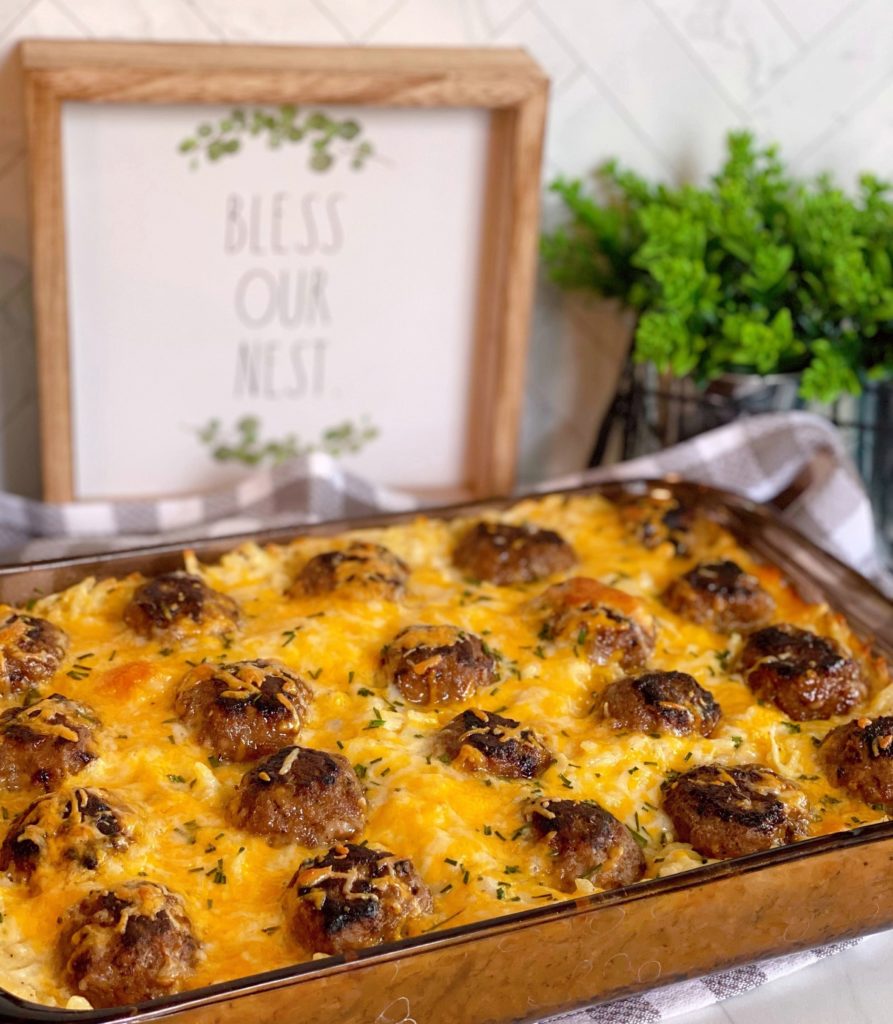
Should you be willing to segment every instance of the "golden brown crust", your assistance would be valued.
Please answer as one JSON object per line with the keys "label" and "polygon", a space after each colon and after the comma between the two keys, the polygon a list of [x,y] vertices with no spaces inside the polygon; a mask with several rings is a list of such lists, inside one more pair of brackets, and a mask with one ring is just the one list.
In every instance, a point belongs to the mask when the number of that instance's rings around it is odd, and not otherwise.
{"label": "golden brown crust", "polygon": [[330,595],[351,600],[383,600],[398,601],[404,592],[410,571],[406,563],[383,545],[362,541],[355,541],[343,548],[324,552],[312,558],[303,566],[290,590],[291,594],[297,596],[317,596]]}
{"label": "golden brown crust", "polygon": [[0,618],[0,692],[13,695],[53,677],[64,657],[69,645],[69,638],[64,631],[45,619],[11,611]]}
{"label": "golden brown crust", "polygon": [[664,809],[672,820],[679,839],[692,845],[696,851],[708,857],[720,859],[739,856],[794,842],[807,834],[808,806],[805,795],[794,783],[764,766],[753,764],[731,766],[709,764],[697,767],[673,780],[666,789]]}
{"label": "golden brown crust", "polygon": [[479,522],[468,528],[460,539],[453,552],[453,564],[468,577],[503,585],[532,582],[569,569],[577,562],[577,557],[572,547],[556,531],[496,522]]}
{"label": "golden brown crust", "polygon": [[675,497],[660,498],[648,495],[628,499],[619,503],[619,511],[627,534],[649,551],[667,545],[676,557],[684,557],[709,542],[716,527],[693,509],[684,505]]}
{"label": "golden brown crust", "polygon": [[289,745],[261,762],[243,776],[231,805],[231,815],[234,822],[246,830],[266,837],[273,846],[296,842],[312,847],[352,837],[365,826],[366,799],[356,775],[348,760],[341,755]]}
{"label": "golden brown crust", "polygon": [[857,662],[846,655],[834,640],[787,624],[768,626],[750,635],[740,656],[740,671],[757,698],[772,701],[793,720],[800,721],[828,718],[846,713],[866,698],[869,689]]}
{"label": "golden brown crust", "polygon": [[720,633],[753,630],[767,623],[774,612],[775,602],[755,577],[743,571],[735,562],[725,560],[721,562],[702,563],[671,583],[663,595],[664,602],[671,610],[693,622],[707,626]]}
{"label": "golden brown crust", "polygon": [[530,779],[540,776],[553,762],[552,755],[533,730],[514,720],[495,713],[473,708],[462,712],[440,731],[439,744],[445,755],[454,765],[470,772],[482,771],[501,778],[514,779]]}
{"label": "golden brown crust", "polygon": [[477,691],[490,685],[494,677],[495,661],[478,636],[454,626],[414,625],[401,630],[382,651],[380,658],[380,670],[385,682],[393,684],[407,701],[415,704],[434,705],[451,703],[467,699]]}
{"label": "golden brown crust", "polygon": [[57,788],[65,778],[79,773],[99,755],[93,739],[98,721],[94,711],[85,704],[71,700],[59,694],[53,694],[26,707],[9,708],[0,715],[0,787],[12,790],[35,788],[48,792]]}
{"label": "golden brown crust", "polygon": [[97,1009],[145,1001],[178,991],[189,978],[197,962],[200,947],[180,898],[160,885],[146,881],[131,881],[107,891],[94,890],[68,911],[59,934],[58,951],[62,975],[72,992],[85,998]]}
{"label": "golden brown crust", "polygon": [[574,577],[550,587],[531,602],[531,608],[540,620],[539,638],[548,642],[570,647],[597,665],[618,664],[626,671],[644,666],[653,651],[655,640],[655,626],[637,598],[619,589],[607,586],[594,579],[583,577]]}
{"label": "golden brown crust", "polygon": [[198,576],[179,571],[160,575],[138,586],[123,613],[124,622],[136,632],[144,636],[170,637],[177,638],[200,631],[205,632],[222,633],[233,629],[239,622],[239,607],[232,598],[212,589]]}
{"label": "golden brown crust", "polygon": [[530,820],[535,835],[547,844],[550,852],[550,872],[553,885],[566,892],[575,892],[577,879],[585,879],[604,890],[621,887],[639,880],[645,872],[645,858],[631,832],[609,812],[593,801],[543,800],[532,808]]}
{"label": "golden brown crust", "polygon": [[70,786],[35,800],[11,822],[0,850],[0,869],[17,880],[28,881],[36,874],[45,877],[48,885],[58,884],[60,876],[73,872],[94,872],[107,856],[121,853],[130,844],[132,812],[112,794],[102,789]]}
{"label": "golden brown crust", "polygon": [[223,760],[240,762],[270,755],[296,739],[300,732],[312,697],[311,689],[300,677],[281,662],[271,659],[257,659],[214,666],[207,663],[196,665],[182,681],[176,699],[176,710],[185,723],[192,728],[198,740]]}
{"label": "golden brown crust", "polygon": [[859,718],[837,727],[826,735],[819,749],[819,758],[831,783],[845,789],[868,804],[893,807],[893,716],[881,716],[872,719]]}
{"label": "golden brown crust", "polygon": [[666,671],[649,673],[636,677],[626,677],[609,685],[601,695],[601,709],[604,720],[610,727],[650,734],[681,736],[695,735],[710,736],[721,717],[721,709],[711,693],[700,686],[692,676],[682,672]]}
{"label": "golden brown crust", "polygon": [[322,855],[303,861],[287,886],[283,901],[287,924],[292,937],[308,952],[336,954],[355,950],[404,937],[410,922],[432,912],[434,899],[409,860],[398,858],[388,851],[350,844],[336,845]]}

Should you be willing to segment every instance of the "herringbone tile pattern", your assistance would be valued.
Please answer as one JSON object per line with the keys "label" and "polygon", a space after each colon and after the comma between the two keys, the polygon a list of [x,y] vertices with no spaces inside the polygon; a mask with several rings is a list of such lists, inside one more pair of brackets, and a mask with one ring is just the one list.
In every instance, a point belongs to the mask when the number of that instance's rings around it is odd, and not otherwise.
{"label": "herringbone tile pattern", "polygon": [[[553,80],[553,100],[547,141],[546,174],[582,174],[610,154],[646,173],[673,178],[703,175],[717,163],[725,132],[732,126],[750,125],[764,138],[779,140],[795,169],[807,173],[830,168],[848,182],[864,166],[893,177],[893,0],[237,0],[0,0],[0,486],[31,493],[37,492],[36,423],[30,319],[27,312],[27,241],[24,154],[20,85],[13,51],[17,40],[32,36],[138,38],[282,42],[524,45],[541,61]],[[568,316],[555,296],[545,296],[535,321],[535,356],[557,348],[561,359],[533,359],[524,434],[527,469],[567,470],[584,455],[592,426],[578,395],[577,365],[585,365],[585,317]]]}

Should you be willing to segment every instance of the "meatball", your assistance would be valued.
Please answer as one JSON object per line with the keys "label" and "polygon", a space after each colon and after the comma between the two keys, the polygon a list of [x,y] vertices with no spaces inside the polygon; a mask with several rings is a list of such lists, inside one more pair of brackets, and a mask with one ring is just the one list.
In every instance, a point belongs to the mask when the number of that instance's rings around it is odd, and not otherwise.
{"label": "meatball", "polygon": [[408,859],[400,859],[390,852],[351,844],[333,846],[324,854],[304,861],[289,882],[283,901],[288,928],[296,941],[309,952],[335,954],[356,950],[403,937],[411,920],[432,912],[433,902],[430,892]]}
{"label": "meatball", "polygon": [[242,778],[231,806],[232,817],[236,824],[253,833],[265,836],[272,845],[283,845],[293,842],[312,847],[351,837],[364,827],[366,802],[361,786],[349,762],[342,755],[289,745],[251,768]]}
{"label": "meatball", "polygon": [[468,577],[501,585],[531,582],[571,568],[578,559],[572,547],[556,532],[527,525],[521,526],[495,522],[478,522],[465,532],[453,552],[453,564]]}
{"label": "meatball", "polygon": [[178,637],[187,633],[203,632],[224,633],[238,623],[239,607],[232,598],[212,589],[198,576],[179,571],[160,575],[138,586],[124,612],[124,622],[138,633],[145,636]]}
{"label": "meatball", "polygon": [[792,842],[805,836],[808,822],[808,804],[805,796],[795,784],[771,770],[756,764],[733,766],[710,764],[692,769],[673,780],[666,789],[664,809],[673,822],[679,840],[690,843],[696,851],[707,857],[721,859],[765,850]]}
{"label": "meatball", "polygon": [[285,665],[275,660],[260,659],[214,666],[205,663],[195,666],[184,678],[176,698],[176,710],[183,720],[192,727],[199,742],[212,749],[220,758],[230,761],[245,761],[272,754],[298,737],[312,697],[311,690],[303,680]]}
{"label": "meatball", "polygon": [[488,686],[494,677],[495,661],[478,636],[453,626],[416,625],[405,628],[381,651],[380,668],[387,682],[392,682],[406,700],[416,704],[444,704],[468,699],[477,689]]}
{"label": "meatball", "polygon": [[546,841],[549,849],[551,878],[555,886],[565,892],[574,892],[577,879],[587,879],[604,891],[632,884],[641,878],[645,869],[644,856],[630,830],[611,814],[594,801],[543,800],[532,810],[531,823],[537,838]]}
{"label": "meatball", "polygon": [[693,509],[682,504],[674,497],[660,498],[651,495],[623,502],[619,508],[626,531],[646,549],[654,549],[664,544],[670,544],[675,555],[680,557],[689,554],[695,545],[695,530],[700,520]]}
{"label": "meatball", "polygon": [[354,541],[345,549],[324,552],[309,560],[298,575],[291,589],[291,594],[313,596],[333,594],[353,600],[397,600],[403,595],[410,571],[406,563],[384,546],[364,541]]}
{"label": "meatball", "polygon": [[12,821],[0,850],[0,870],[9,872],[14,878],[28,880],[37,869],[57,870],[74,867],[90,871],[96,870],[105,856],[123,851],[131,841],[130,829],[127,823],[130,811],[105,790],[79,787],[60,791],[37,799]]}
{"label": "meatball", "polygon": [[654,624],[636,597],[618,589],[606,586],[593,578],[575,577],[552,586],[532,602],[534,612],[543,617],[540,638],[549,641],[558,641],[582,653],[597,666],[617,662],[625,671],[643,666],[653,650],[655,638]]}
{"label": "meatball", "polygon": [[483,771],[498,777],[512,779],[530,779],[541,775],[553,761],[551,754],[531,728],[521,726],[518,721],[478,709],[469,709],[459,714],[441,731],[439,740],[444,753],[454,764],[470,772]]}
{"label": "meatball", "polygon": [[110,891],[94,890],[69,910],[63,920],[58,945],[63,977],[73,994],[85,997],[96,1009],[140,1002],[179,991],[196,966],[200,947],[180,897],[159,884],[146,881],[131,881],[119,885]]}
{"label": "meatball", "polygon": [[772,701],[793,720],[800,721],[827,718],[847,712],[867,696],[867,687],[856,661],[847,657],[835,641],[791,625],[772,625],[750,635],[740,657],[740,669],[749,686],[758,698]]}
{"label": "meatball", "polygon": [[98,722],[94,712],[85,704],[71,700],[57,693],[26,707],[9,708],[0,715],[0,787],[10,790],[18,790],[31,787],[40,788],[47,792],[59,787],[65,777],[79,773],[98,756],[93,740],[94,728]]}
{"label": "meatball", "polygon": [[670,584],[663,596],[664,603],[673,611],[685,618],[723,633],[755,629],[765,624],[774,612],[775,604],[771,596],[764,590],[755,577],[745,572],[734,562],[727,560],[722,562],[700,564]]}
{"label": "meatball", "polygon": [[45,619],[12,612],[0,620],[0,693],[14,694],[48,679],[56,672],[67,651],[69,640],[65,632]]}
{"label": "meatball", "polygon": [[602,712],[607,724],[614,729],[626,729],[642,733],[681,736],[700,734],[705,737],[711,734],[721,715],[721,708],[711,693],[699,685],[690,674],[674,671],[657,671],[634,677],[627,677],[608,685],[602,696]]}
{"label": "meatball", "polygon": [[818,751],[818,756],[830,781],[868,804],[893,807],[893,716],[883,716],[872,719],[861,718],[836,727],[826,735]]}

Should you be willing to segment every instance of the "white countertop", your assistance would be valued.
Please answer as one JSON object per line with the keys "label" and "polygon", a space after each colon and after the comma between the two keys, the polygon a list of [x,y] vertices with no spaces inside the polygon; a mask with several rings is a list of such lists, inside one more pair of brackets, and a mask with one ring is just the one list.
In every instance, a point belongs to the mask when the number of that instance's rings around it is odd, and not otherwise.
{"label": "white countertop", "polygon": [[858,945],[737,998],[726,1000],[709,1008],[672,1018],[673,1024],[806,1024],[889,1024],[893,1015],[893,930],[865,939]]}

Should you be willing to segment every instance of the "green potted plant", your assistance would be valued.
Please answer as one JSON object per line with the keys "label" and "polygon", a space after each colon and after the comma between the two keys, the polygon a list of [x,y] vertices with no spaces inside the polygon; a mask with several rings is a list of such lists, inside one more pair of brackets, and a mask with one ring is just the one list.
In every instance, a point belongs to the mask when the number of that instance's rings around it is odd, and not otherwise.
{"label": "green potted plant", "polygon": [[[562,199],[566,222],[542,238],[541,249],[548,276],[559,286],[618,299],[637,316],[632,351],[634,386],[649,388],[662,399],[685,399],[678,415],[663,419],[682,426],[675,436],[658,436],[664,444],[745,412],[808,406],[833,414],[847,399],[868,392],[876,427],[884,428],[883,409],[892,410],[890,381],[893,376],[893,204],[890,185],[866,173],[851,195],[825,176],[806,182],[788,173],[774,146],[759,147],[749,132],[729,134],[726,160],[705,186],[653,184],[611,160],[599,168],[591,184],[559,178],[550,187]],[[880,467],[882,475],[893,479],[893,463]]]}
{"label": "green potted plant", "polygon": [[870,175],[862,175],[856,196],[849,196],[824,175],[812,183],[797,181],[786,172],[774,147],[758,148],[749,132],[729,134],[727,162],[705,187],[653,185],[610,160],[598,170],[594,189],[587,190],[581,181],[559,179],[550,186],[565,202],[570,221],[542,239],[542,254],[551,279],[563,287],[589,289],[618,298],[638,312],[634,358],[677,376],[708,383],[727,373],[796,373],[802,397],[828,403],[845,393],[858,394],[866,380],[888,379],[893,373],[893,203],[888,197],[892,187]]}

